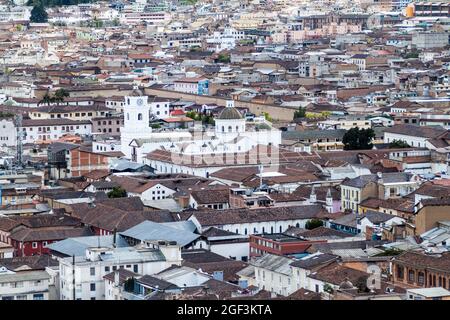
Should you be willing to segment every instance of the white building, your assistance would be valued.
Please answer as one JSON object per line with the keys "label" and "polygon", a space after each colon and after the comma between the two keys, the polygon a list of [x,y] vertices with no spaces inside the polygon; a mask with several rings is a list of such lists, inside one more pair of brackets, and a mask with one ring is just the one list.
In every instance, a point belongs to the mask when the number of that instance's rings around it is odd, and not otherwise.
{"label": "white building", "polygon": [[439,48],[446,47],[449,43],[449,34],[446,32],[418,32],[413,34],[412,39],[412,45],[414,45],[420,49]]}
{"label": "white building", "polygon": [[180,265],[182,260],[181,255],[181,246],[162,241],[154,243],[149,246],[125,247],[114,248],[112,247],[91,247],[87,249],[85,255],[81,255],[75,256],[75,263],[73,263],[73,257],[59,258],[60,266],[59,265],[60,278],[60,300],[74,300],[74,292],[73,287],[75,284],[75,299],[80,300],[105,300],[105,282],[103,277],[111,272],[122,268],[140,274],[147,274],[151,275],[162,271],[173,265]]}
{"label": "white building", "polygon": [[95,141],[92,144],[92,150],[95,152],[109,152],[120,151],[121,149],[120,141],[119,141],[115,139],[105,139],[107,140]]}
{"label": "white building", "polygon": [[11,147],[16,145],[16,141],[17,133],[14,123],[13,119],[1,119],[0,122],[0,146],[4,146]]}
{"label": "white building", "polygon": [[90,121],[74,121],[74,120],[59,118],[61,119],[48,119],[36,120],[30,119],[22,121],[22,129],[26,134],[24,141],[24,143],[34,143],[38,140],[56,140],[67,134],[72,134],[83,136],[92,134],[92,125]]}
{"label": "white building", "polygon": [[266,254],[252,263],[255,269],[255,279],[256,284],[260,289],[269,291],[281,295],[286,296],[293,292],[291,288],[292,286],[292,277],[290,265],[294,260],[287,257],[270,254]]}
{"label": "white building", "polygon": [[[133,161],[145,163],[150,165],[162,173],[181,172],[182,168],[178,168],[177,159],[170,159],[166,162],[153,161],[144,157],[149,153],[159,149],[169,151],[182,156],[216,154],[232,154],[240,152],[246,152],[259,145],[266,145],[278,146],[281,142],[281,131],[272,127],[268,121],[248,123],[234,106],[234,101],[228,101],[227,106],[215,120],[215,127],[214,131],[196,127],[192,130],[182,129],[166,129],[156,130],[152,128],[150,123],[151,119],[168,116],[168,102],[154,101],[148,104],[148,97],[137,89],[129,96],[125,97],[126,101],[124,108],[125,117],[124,126],[121,130],[121,150],[127,158]],[[197,175],[206,176],[205,172],[201,171]],[[189,170],[189,174],[196,174]]]}
{"label": "white building", "polygon": [[46,271],[29,271],[13,272],[8,270],[4,267],[0,267],[0,300],[49,300],[49,285],[51,277]]}
{"label": "white building", "polygon": [[414,147],[433,149],[437,149],[432,144],[427,141],[434,139],[438,139],[445,136],[447,130],[441,127],[433,127],[423,126],[409,125],[405,124],[403,125],[396,125],[392,127],[387,129],[384,133],[384,143],[390,143],[396,140],[402,141],[406,142],[409,146]]}

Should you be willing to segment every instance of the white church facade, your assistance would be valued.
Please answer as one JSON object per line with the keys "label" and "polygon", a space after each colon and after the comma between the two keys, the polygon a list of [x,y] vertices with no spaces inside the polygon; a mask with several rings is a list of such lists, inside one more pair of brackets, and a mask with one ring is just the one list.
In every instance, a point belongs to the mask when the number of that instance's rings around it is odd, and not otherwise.
{"label": "white church facade", "polygon": [[[150,122],[156,117],[164,118],[165,114],[156,114],[157,111],[168,111],[169,102],[160,103],[165,105],[163,109],[158,109],[155,102],[149,103],[148,97],[143,95],[139,90],[135,89],[131,95],[125,97],[124,112],[124,126],[121,131],[121,148],[126,158],[136,162],[151,164],[146,159],[147,154],[156,150],[162,150],[178,154],[195,156],[213,154],[230,154],[247,152],[259,145],[273,146],[277,147],[281,142],[281,131],[272,127],[271,123],[264,120],[248,123],[246,120],[234,106],[234,101],[227,101],[227,105],[215,120],[214,130],[206,130],[199,124],[190,129],[153,129]],[[175,172],[166,166],[164,171]]]}

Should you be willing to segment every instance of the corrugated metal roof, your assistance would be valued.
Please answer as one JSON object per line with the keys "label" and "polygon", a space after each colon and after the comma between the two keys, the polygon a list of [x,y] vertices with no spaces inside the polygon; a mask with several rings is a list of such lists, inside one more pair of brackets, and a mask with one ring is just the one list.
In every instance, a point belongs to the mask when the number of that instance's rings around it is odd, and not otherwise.
{"label": "corrugated metal roof", "polygon": [[[63,254],[69,256],[75,255],[76,256],[85,256],[87,248],[92,247],[96,247],[99,245],[102,247],[113,247],[113,235],[105,235],[103,236],[92,236],[82,237],[70,238],[50,244],[48,248],[52,250]],[[117,241],[116,243],[117,247],[124,247],[128,246],[127,242],[119,236],[117,236]]]}
{"label": "corrugated metal roof", "polygon": [[171,241],[176,241],[178,245],[184,246],[190,243],[200,236],[190,231],[185,231],[193,226],[189,226],[176,225],[177,227],[167,225],[166,223],[162,224],[149,221],[143,221],[143,222],[125,231],[120,233],[121,235],[142,241],[160,240]]}
{"label": "corrugated metal roof", "polygon": [[0,275],[0,283],[14,282],[19,281],[30,281],[41,280],[50,279],[50,275],[45,271],[32,271],[28,272],[24,272],[9,274],[11,273]]}

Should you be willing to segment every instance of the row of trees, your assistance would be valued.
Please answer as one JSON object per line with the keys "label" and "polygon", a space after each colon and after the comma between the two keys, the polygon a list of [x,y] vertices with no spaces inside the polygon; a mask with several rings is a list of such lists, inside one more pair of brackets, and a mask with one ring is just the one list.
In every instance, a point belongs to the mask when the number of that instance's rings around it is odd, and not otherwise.
{"label": "row of trees", "polygon": [[186,112],[186,116],[196,121],[200,121],[204,124],[214,125],[214,120],[213,116],[209,115],[208,115],[205,113],[198,113],[194,111],[188,111],[190,112]]}
{"label": "row of trees", "polygon": [[69,97],[69,92],[66,90],[62,88],[56,90],[53,96],[50,95],[48,91],[39,102],[39,104],[45,104],[49,105],[53,103],[59,103],[64,102],[65,98],[68,97]]}

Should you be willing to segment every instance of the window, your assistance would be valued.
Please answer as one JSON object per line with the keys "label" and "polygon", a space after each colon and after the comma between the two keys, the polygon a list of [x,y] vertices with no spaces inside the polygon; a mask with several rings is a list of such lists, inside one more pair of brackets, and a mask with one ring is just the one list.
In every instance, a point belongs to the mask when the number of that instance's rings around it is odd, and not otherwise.
{"label": "window", "polygon": [[110,272],[110,267],[109,266],[105,266],[105,272]]}
{"label": "window", "polygon": [[397,278],[400,278],[398,279],[403,280],[404,278],[404,268],[401,266],[397,266]]}
{"label": "window", "polygon": [[33,294],[33,300],[44,300],[44,295],[42,294]]}
{"label": "window", "polygon": [[415,272],[413,270],[409,270],[408,275],[408,281],[413,282],[414,282],[415,276]]}
{"label": "window", "polygon": [[95,283],[91,283],[90,286],[90,291],[95,291],[96,289],[96,284]]}
{"label": "window", "polygon": [[142,114],[140,112],[138,115],[138,120],[142,120],[143,118]]}
{"label": "window", "polygon": [[91,276],[95,276],[95,267],[91,267],[90,270],[90,274]]}
{"label": "window", "polygon": [[418,275],[418,284],[420,285],[424,285],[425,281],[425,276],[423,272],[419,272]]}
{"label": "window", "polygon": [[138,273],[138,265],[136,264],[134,265],[133,266],[133,272]]}
{"label": "window", "polygon": [[32,242],[32,248],[35,249],[39,246],[38,245],[37,242]]}

